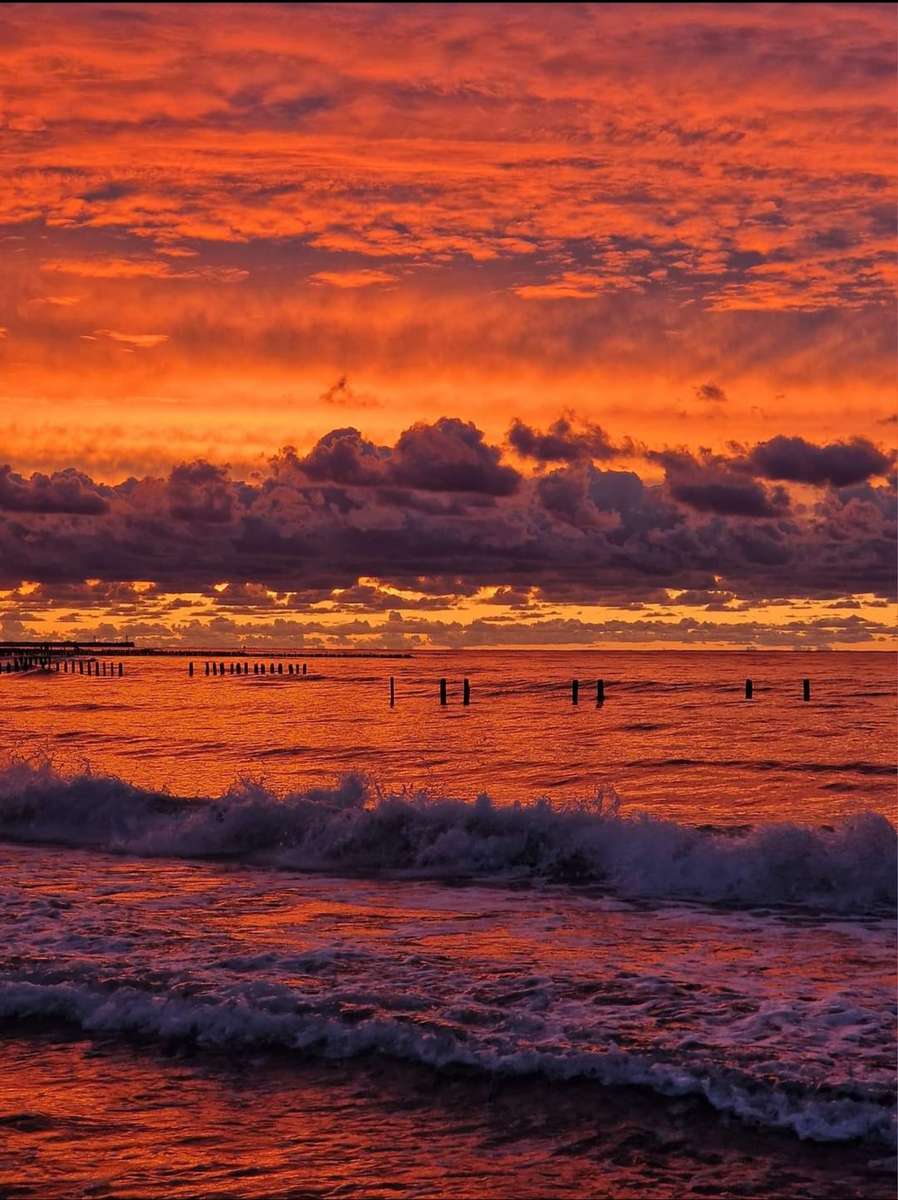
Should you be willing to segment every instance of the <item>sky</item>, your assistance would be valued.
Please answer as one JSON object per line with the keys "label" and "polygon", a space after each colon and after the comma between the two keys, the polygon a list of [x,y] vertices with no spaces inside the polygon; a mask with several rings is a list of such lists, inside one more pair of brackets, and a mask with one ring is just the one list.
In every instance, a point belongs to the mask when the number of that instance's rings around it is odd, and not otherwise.
{"label": "sky", "polygon": [[879,648],[895,645],[895,7],[889,4],[254,4],[7,4],[0,20],[0,637],[134,637],[142,645],[400,648],[432,647]]}

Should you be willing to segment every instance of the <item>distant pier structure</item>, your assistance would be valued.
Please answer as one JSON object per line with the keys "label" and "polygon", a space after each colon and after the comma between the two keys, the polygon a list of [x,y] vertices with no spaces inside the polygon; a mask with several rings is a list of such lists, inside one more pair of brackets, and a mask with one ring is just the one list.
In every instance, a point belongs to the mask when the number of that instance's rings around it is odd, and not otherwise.
{"label": "distant pier structure", "polygon": [[122,663],[115,664],[97,661],[96,654],[106,655],[116,651],[128,651],[134,648],[133,641],[66,641],[50,640],[30,641],[0,641],[0,673],[11,673],[25,671],[61,671],[75,673],[76,669],[79,674],[114,675],[120,677],[125,673]]}

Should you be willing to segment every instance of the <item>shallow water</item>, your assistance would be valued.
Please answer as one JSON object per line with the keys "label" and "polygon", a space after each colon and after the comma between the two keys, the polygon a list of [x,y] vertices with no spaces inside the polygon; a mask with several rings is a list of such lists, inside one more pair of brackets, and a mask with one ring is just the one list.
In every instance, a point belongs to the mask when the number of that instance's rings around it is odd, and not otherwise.
{"label": "shallow water", "polygon": [[[0,1023],[0,1193],[15,1196],[759,1196],[881,1197],[894,1193],[895,843],[892,816],[893,662],[880,655],[478,655],[308,663],[322,679],[187,676],[184,661],[131,659],[124,678],[5,677],[0,749],[51,752],[58,767],[12,765],[0,773]],[[373,773],[381,788],[429,786],[432,795],[384,798],[360,781],[333,782],[346,769]],[[624,795],[622,808],[588,798],[610,782]],[[607,702],[597,710],[585,681],[605,677]],[[221,796],[239,772],[267,779]],[[451,705],[439,708],[435,681],[449,677]],[[457,702],[462,676],[472,679],[472,706]],[[579,706],[570,705],[569,678],[584,679]],[[757,699],[746,704],[740,688],[750,670]],[[397,676],[397,708],[387,706],[388,675]],[[801,701],[802,675],[813,677],[813,701]],[[95,775],[65,775],[88,757]],[[486,788],[498,804],[471,803]]]}

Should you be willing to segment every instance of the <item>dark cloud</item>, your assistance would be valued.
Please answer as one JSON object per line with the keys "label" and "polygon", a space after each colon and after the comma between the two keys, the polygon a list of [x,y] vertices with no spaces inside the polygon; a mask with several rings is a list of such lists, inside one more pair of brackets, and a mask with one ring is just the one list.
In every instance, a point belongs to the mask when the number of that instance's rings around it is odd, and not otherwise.
{"label": "dark cloud", "polygon": [[432,424],[418,423],[401,435],[393,452],[392,473],[396,482],[415,488],[453,492],[473,492],[496,496],[508,496],[516,490],[521,476],[511,467],[500,463],[500,450],[485,443],[482,434],[473,423],[453,418],[442,417]]}
{"label": "dark cloud", "polygon": [[[147,603],[161,605],[166,593],[202,593],[218,611],[320,604],[380,612],[417,605],[396,597],[395,590],[425,598],[418,607],[445,607],[455,599],[496,587],[515,607],[531,595],[541,604],[599,604],[629,607],[665,601],[664,589],[760,601],[774,597],[833,598],[865,592],[890,597],[895,587],[895,490],[867,483],[824,491],[815,505],[789,505],[785,489],[767,487],[753,477],[744,459],[668,450],[652,455],[667,472],[664,483],[648,484],[632,471],[604,470],[582,461],[525,479],[509,468],[473,425],[447,419],[407,430],[393,447],[377,447],[352,428],[331,431],[305,458],[288,449],[272,461],[269,473],[249,483],[233,479],[227,470],[197,461],[175,469],[167,479],[146,478],[104,488],[76,472],[64,473],[78,514],[40,507],[33,498],[40,490],[6,471],[0,481],[31,496],[33,507],[0,513],[0,585],[14,589],[22,580],[41,584],[40,595],[80,608],[78,586],[97,579],[108,589],[101,600],[124,611],[142,602],[133,581],[154,581]],[[103,500],[97,511],[85,511],[84,496]],[[85,606],[102,602],[94,589],[82,597]]]}
{"label": "dark cloud", "polygon": [[287,452],[292,462],[300,467],[307,477],[316,481],[331,481],[342,484],[368,485],[380,482],[384,479],[386,460],[389,452],[376,446],[362,436],[357,429],[350,427],[334,430],[323,436],[304,459],[297,460],[293,451]]}
{"label": "dark cloud", "polygon": [[756,473],[768,479],[819,485],[828,484],[839,487],[860,483],[872,477],[887,474],[892,460],[867,439],[857,438],[844,442],[816,445],[800,437],[788,437],[779,435],[755,447],[747,459]]}
{"label": "dark cloud", "polygon": [[97,484],[84,475],[71,468],[48,475],[34,472],[28,479],[13,472],[9,465],[0,467],[0,510],[22,513],[48,514],[96,515],[107,511],[108,505]]}
{"label": "dark cloud", "polygon": [[769,489],[751,477],[743,460],[739,457],[729,458],[702,450],[697,456],[685,450],[667,450],[647,453],[647,458],[664,466],[669,493],[673,499],[699,512],[727,516],[759,519],[781,516],[789,509],[789,495],[781,488]]}
{"label": "dark cloud", "polygon": [[607,434],[597,425],[585,423],[578,430],[567,417],[561,417],[550,425],[547,431],[540,432],[518,419],[514,420],[507,434],[509,445],[522,457],[532,459],[540,463],[558,462],[573,463],[590,460],[603,461],[616,457],[622,451],[613,445]]}
{"label": "dark cloud", "polygon": [[402,433],[393,448],[377,447],[354,428],[337,429],[326,434],[306,456],[300,459],[291,451],[280,461],[298,468],[311,480],[361,486],[375,485],[404,487],[425,492],[472,493],[494,497],[511,495],[521,481],[518,472],[501,462],[501,450],[485,442],[481,431],[472,423],[453,418],[442,417],[433,423],[417,423]]}
{"label": "dark cloud", "polygon": [[723,388],[713,382],[708,382],[693,389],[698,400],[715,403],[721,403],[726,402],[728,398]]}
{"label": "dark cloud", "polygon": [[322,403],[337,407],[365,408],[380,407],[379,401],[375,397],[357,392],[352,388],[346,375],[342,375],[339,379],[322,393],[319,398]]}
{"label": "dark cloud", "polygon": [[672,483],[670,487],[671,494],[675,500],[688,505],[700,512],[715,513],[726,516],[738,516],[758,518],[768,518],[780,515],[787,503],[784,497],[770,495],[764,487],[753,481],[730,480],[688,481]]}
{"label": "dark cloud", "polygon": [[228,475],[227,469],[199,460],[192,463],[176,467],[170,474],[168,482],[168,495],[171,515],[179,520],[202,523],[226,523],[232,519],[234,500],[234,486]]}

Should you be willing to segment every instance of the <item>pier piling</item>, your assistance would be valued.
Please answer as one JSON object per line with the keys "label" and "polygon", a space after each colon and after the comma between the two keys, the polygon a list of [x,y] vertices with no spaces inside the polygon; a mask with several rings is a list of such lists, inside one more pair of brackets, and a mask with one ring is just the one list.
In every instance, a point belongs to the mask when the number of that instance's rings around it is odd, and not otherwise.
{"label": "pier piling", "polygon": [[470,703],[470,683],[467,677],[463,681],[463,705],[468,706]]}
{"label": "pier piling", "polygon": [[596,683],[596,705],[602,705],[605,699],[604,680],[599,678]]}
{"label": "pier piling", "polygon": [[391,708],[395,706],[395,680],[392,675],[389,680],[389,703]]}
{"label": "pier piling", "polygon": [[746,679],[745,684],[745,700],[752,700],[753,690],[753,684],[751,679]]}
{"label": "pier piling", "polygon": [[809,678],[803,678],[803,700],[806,702],[811,700],[811,682]]}
{"label": "pier piling", "polygon": [[439,682],[439,687],[440,705],[445,706],[447,703],[447,682],[445,678],[441,678]]}
{"label": "pier piling", "polygon": [[577,705],[579,701],[579,680],[575,679],[571,681],[571,700],[572,704]]}

